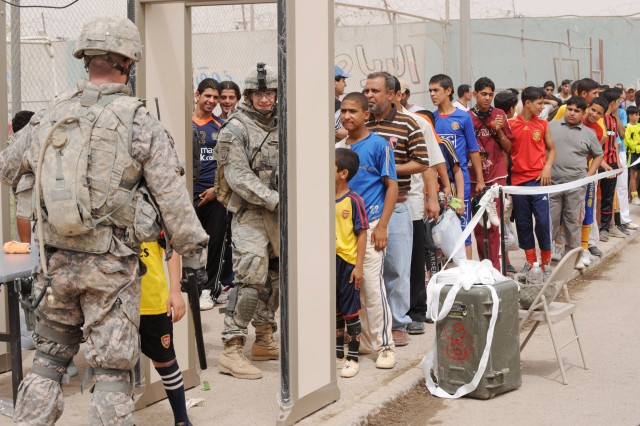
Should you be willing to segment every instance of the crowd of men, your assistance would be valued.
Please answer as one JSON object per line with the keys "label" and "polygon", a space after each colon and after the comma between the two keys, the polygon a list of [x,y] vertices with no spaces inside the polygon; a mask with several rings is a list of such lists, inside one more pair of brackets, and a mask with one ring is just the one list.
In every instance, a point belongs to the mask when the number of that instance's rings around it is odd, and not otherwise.
{"label": "crowd of men", "polygon": [[[408,334],[424,333],[425,311],[425,230],[423,220],[441,214],[436,200],[441,199],[458,213],[463,231],[471,218],[471,201],[489,185],[533,187],[572,183],[600,172],[621,170],[595,182],[579,184],[563,191],[550,193],[542,188],[529,195],[506,196],[504,211],[509,226],[515,225],[519,248],[524,251],[526,260],[520,271],[526,274],[537,262],[547,278],[551,272],[551,260],[557,260],[574,248],[583,247],[583,253],[575,268],[582,269],[591,264],[591,256],[602,256],[596,244],[611,237],[624,238],[639,227],[631,221],[628,206],[640,204],[637,191],[639,166],[635,163],[640,156],[635,88],[601,85],[588,78],[575,81],[563,80],[557,94],[554,82],[548,81],[541,87],[528,87],[497,92],[493,81],[484,76],[471,85],[461,84],[457,89],[458,99],[454,102],[454,84],[450,77],[438,73],[429,79],[429,93],[436,110],[432,111],[410,103],[411,92],[408,84],[385,72],[368,74],[363,93],[367,101],[368,111],[364,124],[370,132],[384,139],[393,151],[399,191],[390,217],[380,219],[388,235],[382,271],[374,266],[369,272],[368,250],[365,255],[363,283],[360,287],[362,306],[362,353],[368,353],[370,335],[384,334],[390,316],[392,333],[375,347],[379,352],[377,368],[392,368],[394,363],[381,361],[395,358],[395,347],[409,344]],[[349,148],[359,154],[360,168],[349,185],[351,190],[363,197],[372,229],[387,205],[374,203],[370,211],[369,189],[362,181],[366,174],[371,179],[390,178],[366,156],[371,152],[360,145],[373,145],[367,132],[357,137],[344,123],[347,119],[353,128],[351,109],[356,93],[347,94],[339,104],[348,74],[336,65],[336,146]],[[479,259],[490,259],[496,269],[501,270],[501,256],[505,255],[507,274],[517,270],[509,261],[507,252],[500,253],[500,199],[495,199],[488,209],[490,223],[477,225],[474,231]],[[465,242],[467,258],[472,259],[471,236]],[[390,315],[375,315],[386,308]],[[375,299],[367,293],[377,292]]]}
{"label": "crowd of men", "polygon": [[[220,372],[244,379],[260,379],[263,373],[243,355],[250,322],[257,336],[251,350],[252,361],[278,360],[281,351],[274,337],[279,297],[279,235],[277,70],[261,63],[247,73],[242,93],[236,82],[205,79],[197,86],[193,116],[194,196],[189,200],[171,137],[127,87],[132,66],[142,57],[142,47],[136,25],[124,18],[100,16],[85,26],[73,56],[84,61],[89,77],[57,98],[51,108],[36,113],[0,155],[0,179],[16,189],[18,218],[35,222],[42,260],[33,273],[38,322],[33,337],[36,349],[33,367],[20,385],[15,417],[17,424],[54,424],[63,410],[62,378],[83,341],[90,368],[86,379],[95,378],[90,419],[91,424],[133,424],[133,368],[139,357],[139,340],[142,333],[142,351],[153,359],[171,403],[176,424],[188,425],[183,385],[172,342],[172,323],[184,315],[185,307],[179,294],[180,269],[173,249],[182,256],[183,276],[193,276],[200,287],[200,309],[209,310],[217,303],[227,303],[222,334],[224,348],[216,363]],[[489,221],[474,228],[478,256],[501,270],[501,256],[506,257],[506,274],[517,271],[500,249],[499,214],[515,224],[520,249],[525,253],[524,273],[538,262],[548,276],[552,262],[577,246],[584,250],[577,268],[588,267],[592,255],[601,256],[597,241],[625,237],[638,228],[629,215],[630,205],[639,205],[637,162],[640,157],[640,117],[634,87],[603,86],[588,78],[562,82],[556,94],[554,83],[497,92],[495,83],[486,76],[456,89],[450,76],[438,73],[429,79],[429,93],[435,111],[412,104],[409,84],[386,72],[369,73],[362,90],[344,95],[348,73],[335,66],[336,221],[336,355],[342,378],[358,374],[358,354],[376,353],[376,368],[395,368],[397,347],[410,344],[409,335],[426,332],[425,219],[437,219],[446,208],[455,211],[463,231],[472,217],[472,201],[493,184],[540,188],[528,194],[508,196],[502,209],[498,198],[488,205]],[[607,178],[549,194],[542,186],[568,184],[608,171]],[[472,259],[471,234],[465,241],[465,257]],[[161,265],[163,252],[169,264],[169,278],[165,277]]]}

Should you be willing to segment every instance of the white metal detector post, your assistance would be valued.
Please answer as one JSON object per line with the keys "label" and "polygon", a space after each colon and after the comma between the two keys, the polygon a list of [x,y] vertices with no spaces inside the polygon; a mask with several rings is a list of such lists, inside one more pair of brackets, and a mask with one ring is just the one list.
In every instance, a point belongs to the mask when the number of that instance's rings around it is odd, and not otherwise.
{"label": "white metal detector post", "polygon": [[[279,424],[291,424],[339,399],[334,362],[335,314],[335,198],[333,176],[334,165],[333,132],[333,0],[295,1],[279,0],[278,57],[281,82],[279,98],[281,159],[280,163],[281,281],[281,386],[278,417],[273,421]],[[275,1],[193,0],[138,0],[137,24],[141,30],[145,51],[137,72],[137,93],[139,97],[157,96],[160,100],[163,124],[174,136],[177,150],[186,163],[187,177],[192,175],[191,152],[191,128],[189,124],[194,90],[191,75],[191,31],[190,6],[271,3]]]}

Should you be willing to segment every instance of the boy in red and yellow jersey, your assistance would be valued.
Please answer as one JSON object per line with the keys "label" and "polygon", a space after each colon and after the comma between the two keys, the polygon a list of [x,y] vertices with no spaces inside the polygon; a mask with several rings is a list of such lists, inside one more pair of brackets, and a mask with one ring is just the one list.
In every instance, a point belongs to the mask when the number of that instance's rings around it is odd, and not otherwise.
{"label": "boy in red and yellow jersey", "polygon": [[[523,90],[521,95],[523,106],[521,114],[509,121],[513,136],[511,151],[512,164],[511,177],[512,185],[525,186],[546,186],[551,184],[551,170],[556,153],[551,134],[547,131],[548,121],[538,118],[544,106],[544,93],[541,88],[533,87],[528,87]],[[533,263],[537,261],[535,246],[533,217],[535,217],[535,233],[541,252],[541,264],[544,270],[551,260],[551,229],[548,193],[534,195],[512,195],[513,211],[520,248],[525,251],[526,261],[524,270],[528,271]]]}
{"label": "boy in red and yellow jersey", "polygon": [[[340,376],[348,378],[355,376],[359,370],[358,360],[361,326],[359,315],[360,307],[360,286],[363,279],[364,260],[366,248],[366,231],[369,227],[364,202],[358,194],[350,190],[347,182],[358,172],[359,160],[357,153],[345,148],[337,148],[335,162],[336,168],[335,186],[336,190],[336,354],[339,366],[344,362]],[[344,346],[345,342],[344,333],[345,324],[349,335],[348,351],[345,362]]]}

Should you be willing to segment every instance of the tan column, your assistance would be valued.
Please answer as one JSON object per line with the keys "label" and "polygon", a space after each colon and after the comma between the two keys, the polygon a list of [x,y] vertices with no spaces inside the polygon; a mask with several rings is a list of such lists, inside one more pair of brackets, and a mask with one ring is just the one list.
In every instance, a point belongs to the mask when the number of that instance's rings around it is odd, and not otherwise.
{"label": "tan column", "polygon": [[335,210],[333,128],[333,14],[333,0],[315,0],[311,3],[287,0],[287,53],[288,69],[287,82],[288,160],[286,165],[288,172],[288,222],[289,312],[289,372],[291,396],[289,404],[282,400],[279,424],[290,424],[332,402],[339,398],[335,366]]}
{"label": "tan column", "polygon": [[[7,185],[0,184],[0,242],[3,243],[10,240],[10,189]],[[7,80],[3,77],[0,81],[0,150],[4,149],[7,143],[8,113]],[[0,70],[7,71],[7,53],[6,36],[0,40]],[[0,15],[6,23],[5,7],[6,8],[4,4],[0,6]]]}

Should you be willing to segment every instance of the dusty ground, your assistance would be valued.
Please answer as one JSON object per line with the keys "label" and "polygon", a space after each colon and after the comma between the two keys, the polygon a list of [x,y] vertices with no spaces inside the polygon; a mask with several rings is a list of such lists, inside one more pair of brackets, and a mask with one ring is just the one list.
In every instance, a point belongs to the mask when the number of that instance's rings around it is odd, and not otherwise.
{"label": "dusty ground", "polygon": [[[399,426],[452,425],[457,423],[437,419],[438,416],[447,417],[448,410],[454,403],[445,401],[430,394],[425,385],[425,380],[421,379],[418,383],[405,394],[368,416],[361,424],[376,426],[395,425]],[[626,274],[622,271],[628,271],[632,262],[636,262],[640,253],[640,244],[636,238],[621,252],[616,253],[570,282],[569,289],[571,296],[576,300],[593,297],[589,292],[589,287],[605,283],[609,285],[621,284],[638,285],[640,281],[632,281],[630,273]],[[578,409],[574,414],[575,424],[600,424],[586,415],[583,422],[579,420],[582,413]],[[640,425],[640,409],[636,408],[637,417],[633,418],[629,417],[625,423],[609,423],[617,424]],[[533,389],[524,387],[509,394],[510,398]],[[484,403],[502,406],[500,395],[494,400]],[[606,376],[603,372],[592,367],[587,373]],[[572,349],[572,359],[580,366],[579,360]],[[527,385],[526,370],[523,370],[523,386]],[[611,359],[611,363],[618,364],[617,358],[614,354]],[[634,385],[635,401],[640,393]],[[635,302],[637,303],[640,292],[635,291]],[[548,338],[547,330],[542,330],[543,338]],[[579,330],[587,335],[587,331],[583,325]],[[576,372],[572,365],[568,367],[572,374]],[[611,377],[608,381],[615,382],[617,378]],[[563,385],[551,383],[549,387]],[[499,421],[495,424],[511,424]],[[589,400],[586,395],[582,403]],[[549,364],[549,368],[554,369],[553,364]],[[535,338],[529,344],[535,344]],[[526,355],[523,355],[523,364],[525,359]],[[624,396],[621,402],[624,406]],[[538,331],[535,336],[542,334]],[[588,351],[586,357],[590,359]],[[548,424],[541,421],[539,424]],[[635,378],[639,378],[636,372]],[[570,377],[570,383],[574,380]]]}
{"label": "dusty ground", "polygon": [[421,379],[408,393],[400,397],[391,404],[381,408],[377,414],[373,414],[367,417],[363,424],[374,426],[386,426],[391,424],[401,426],[409,426],[430,424],[428,423],[440,410],[444,409],[444,402],[440,399],[430,395],[425,385],[425,380]]}

